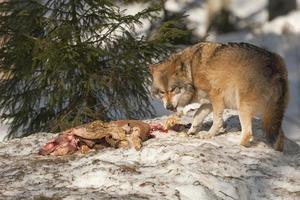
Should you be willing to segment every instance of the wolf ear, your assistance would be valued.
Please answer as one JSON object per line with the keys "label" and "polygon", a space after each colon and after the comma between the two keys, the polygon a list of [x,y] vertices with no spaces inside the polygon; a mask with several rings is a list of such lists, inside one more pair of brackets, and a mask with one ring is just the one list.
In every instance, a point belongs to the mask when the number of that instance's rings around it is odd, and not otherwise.
{"label": "wolf ear", "polygon": [[176,66],[176,72],[178,72],[185,73],[187,77],[191,80],[192,80],[192,75],[191,64],[188,62],[181,62],[181,64]]}

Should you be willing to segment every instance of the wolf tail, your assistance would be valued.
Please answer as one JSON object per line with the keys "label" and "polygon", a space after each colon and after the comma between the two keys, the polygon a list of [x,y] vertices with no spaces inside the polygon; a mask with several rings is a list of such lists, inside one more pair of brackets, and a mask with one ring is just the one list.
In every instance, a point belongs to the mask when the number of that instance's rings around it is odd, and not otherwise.
{"label": "wolf tail", "polygon": [[272,78],[272,82],[274,86],[274,90],[269,102],[268,103],[263,114],[263,125],[268,141],[273,145],[275,149],[279,151],[283,151],[284,143],[284,134],[282,128],[282,121],[284,116],[284,112],[287,106],[289,97],[287,73],[284,61],[279,55],[275,55],[275,60],[272,64],[273,69],[277,71],[276,75]]}

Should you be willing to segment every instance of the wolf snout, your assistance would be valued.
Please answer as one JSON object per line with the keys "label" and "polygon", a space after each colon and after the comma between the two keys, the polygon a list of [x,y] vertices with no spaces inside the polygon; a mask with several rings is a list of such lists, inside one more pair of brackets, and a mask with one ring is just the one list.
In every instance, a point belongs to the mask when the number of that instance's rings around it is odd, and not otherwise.
{"label": "wolf snout", "polygon": [[173,111],[175,110],[175,107],[171,104],[167,104],[166,107],[166,109]]}

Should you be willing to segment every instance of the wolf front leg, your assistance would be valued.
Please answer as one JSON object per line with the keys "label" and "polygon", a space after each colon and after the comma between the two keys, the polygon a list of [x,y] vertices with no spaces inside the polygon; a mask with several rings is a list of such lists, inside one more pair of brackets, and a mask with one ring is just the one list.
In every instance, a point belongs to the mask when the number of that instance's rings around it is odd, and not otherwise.
{"label": "wolf front leg", "polygon": [[194,117],[191,128],[188,130],[188,134],[191,135],[197,133],[201,128],[203,122],[205,118],[208,114],[212,112],[212,105],[209,103],[205,103],[207,104],[202,104],[197,111],[194,116]]}
{"label": "wolf front leg", "polygon": [[218,96],[214,96],[216,97],[211,97],[211,101],[213,110],[213,124],[209,131],[201,134],[200,137],[200,138],[205,139],[211,138],[219,134],[220,129],[223,127],[223,112],[225,108],[224,102],[222,97]]}

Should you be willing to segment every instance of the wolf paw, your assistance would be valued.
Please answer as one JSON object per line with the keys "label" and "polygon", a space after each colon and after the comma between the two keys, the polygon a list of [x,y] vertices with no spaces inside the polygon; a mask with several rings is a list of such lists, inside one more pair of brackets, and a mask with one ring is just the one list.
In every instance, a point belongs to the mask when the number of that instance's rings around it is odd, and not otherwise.
{"label": "wolf paw", "polygon": [[210,132],[204,131],[200,131],[198,134],[198,138],[201,139],[209,139],[213,138],[216,134]]}
{"label": "wolf paw", "polygon": [[195,126],[191,126],[187,133],[189,135],[195,135],[198,131],[200,128],[200,127]]}
{"label": "wolf paw", "polygon": [[244,146],[245,147],[249,147],[253,145],[257,142],[253,137],[254,136],[249,136],[247,137],[243,137],[240,141],[240,145]]}

